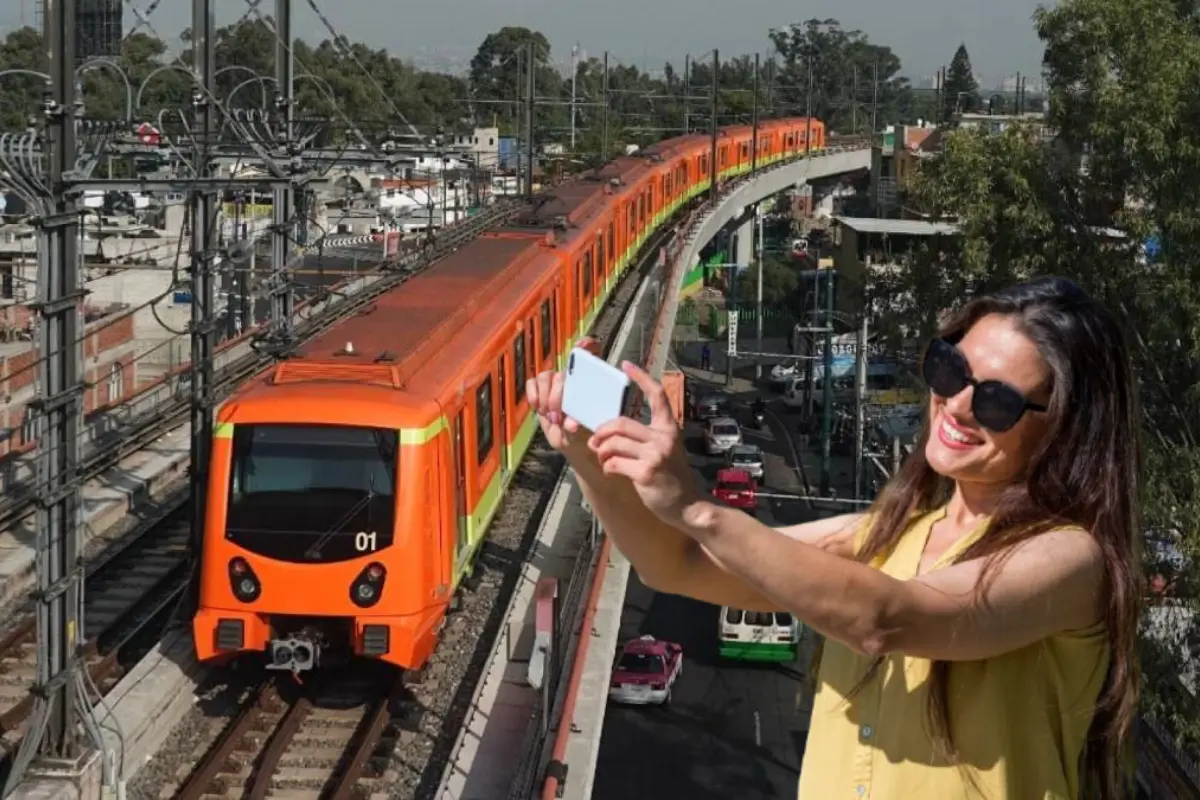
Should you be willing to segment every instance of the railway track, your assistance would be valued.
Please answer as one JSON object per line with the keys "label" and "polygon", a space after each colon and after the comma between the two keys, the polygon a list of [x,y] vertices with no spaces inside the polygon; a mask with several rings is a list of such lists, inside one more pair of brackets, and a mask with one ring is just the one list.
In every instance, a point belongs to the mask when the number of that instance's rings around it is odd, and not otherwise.
{"label": "railway track", "polygon": [[180,800],[217,800],[221,798],[249,798],[257,800],[283,792],[289,797],[347,800],[356,797],[359,780],[381,777],[378,759],[373,758],[392,726],[392,711],[404,702],[411,680],[383,664],[373,664],[374,669],[345,670],[319,675],[309,684],[300,684],[289,677],[263,678],[242,711],[180,790]]}
{"label": "railway track", "polygon": [[[362,661],[326,675],[305,677],[312,685],[296,684],[291,678],[251,680],[251,689],[231,711],[232,720],[208,744],[174,744],[173,749],[192,754],[183,764],[159,763],[147,772],[156,776],[175,775],[174,786],[155,781],[154,796],[188,800],[280,796],[318,800],[380,796],[430,799],[437,791],[443,769],[465,717],[540,521],[564,463],[539,434],[522,462],[478,557],[473,574],[460,589],[459,609],[449,615],[431,661],[418,673],[389,672],[383,663]],[[641,262],[627,273],[593,327],[592,335],[607,343],[618,328],[642,279],[653,262],[652,253],[670,234],[664,231],[644,248]]]}
{"label": "railway track", "polygon": [[[188,504],[180,498],[172,502],[166,517],[134,530],[127,536],[129,544],[118,552],[111,552],[89,566],[85,579],[84,650],[85,664],[93,686],[103,695],[121,678],[128,664],[125,652],[151,642],[161,626],[154,623],[163,620],[174,607],[187,582],[188,544],[190,525]],[[32,613],[25,613],[0,638],[0,776],[7,773],[11,757],[19,743],[35,700],[31,691],[36,679],[36,621]]]}

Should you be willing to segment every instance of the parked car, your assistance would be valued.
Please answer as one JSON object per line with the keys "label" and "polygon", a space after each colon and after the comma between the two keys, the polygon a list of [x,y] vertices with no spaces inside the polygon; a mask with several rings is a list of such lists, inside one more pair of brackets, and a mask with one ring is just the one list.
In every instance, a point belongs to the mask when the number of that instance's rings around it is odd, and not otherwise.
{"label": "parked car", "polygon": [[612,673],[608,697],[615,702],[634,705],[668,705],[671,699],[671,690],[682,671],[683,662],[682,645],[659,640],[649,634],[636,639],[625,643]]}
{"label": "parked car", "polygon": [[759,446],[751,444],[742,444],[730,448],[726,454],[726,462],[728,467],[745,471],[758,481],[762,481],[764,477],[763,453]]}
{"label": "parked car", "polygon": [[728,468],[719,470],[717,476],[717,481],[711,492],[713,496],[733,507],[755,514],[757,506],[757,485],[754,479],[747,471],[741,469]]}
{"label": "parked car", "polygon": [[729,417],[714,417],[709,420],[704,432],[705,444],[709,455],[718,455],[726,453],[730,448],[743,443],[741,429],[735,420]]}

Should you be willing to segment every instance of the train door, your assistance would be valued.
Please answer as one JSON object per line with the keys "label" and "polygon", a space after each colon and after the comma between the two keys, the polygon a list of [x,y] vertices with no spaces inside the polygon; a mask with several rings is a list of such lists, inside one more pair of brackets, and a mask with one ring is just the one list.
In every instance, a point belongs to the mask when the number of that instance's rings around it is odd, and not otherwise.
{"label": "train door", "polygon": [[498,361],[498,387],[497,398],[499,402],[500,459],[502,475],[507,477],[510,471],[510,453],[508,445],[508,396],[505,363],[505,359],[502,355]]}
{"label": "train door", "polygon": [[455,555],[456,565],[469,546],[466,465],[466,443],[464,433],[464,410],[460,410],[456,416],[453,430],[455,498],[455,513],[457,536]]}

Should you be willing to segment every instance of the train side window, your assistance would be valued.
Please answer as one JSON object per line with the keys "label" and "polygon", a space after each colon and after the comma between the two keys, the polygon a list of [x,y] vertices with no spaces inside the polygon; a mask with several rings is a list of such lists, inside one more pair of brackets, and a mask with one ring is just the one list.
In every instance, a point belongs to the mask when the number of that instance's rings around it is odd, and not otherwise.
{"label": "train side window", "polygon": [[584,253],[584,259],[582,263],[582,270],[584,297],[589,298],[592,296],[593,272],[591,251],[589,250]]}
{"label": "train side window", "polygon": [[543,361],[551,356],[552,348],[552,330],[550,300],[545,300],[541,307],[541,339],[542,357]]}
{"label": "train side window", "polygon": [[526,368],[526,357],[525,336],[523,332],[517,335],[514,341],[513,379],[514,393],[514,404],[519,405],[522,401],[525,392]]}
{"label": "train side window", "polygon": [[614,244],[614,231],[615,223],[610,221],[608,228],[607,236],[608,250],[611,257],[615,255]]}
{"label": "train side window", "polygon": [[607,274],[606,253],[604,236],[602,234],[597,240],[597,265],[598,271],[602,274]]}
{"label": "train side window", "polygon": [[631,201],[628,206],[629,232],[631,235],[635,234],[637,221],[635,204]]}
{"label": "train side window", "polygon": [[478,451],[478,463],[482,464],[490,453],[493,443],[494,419],[492,396],[492,378],[490,374],[479,387],[476,394],[477,447]]}

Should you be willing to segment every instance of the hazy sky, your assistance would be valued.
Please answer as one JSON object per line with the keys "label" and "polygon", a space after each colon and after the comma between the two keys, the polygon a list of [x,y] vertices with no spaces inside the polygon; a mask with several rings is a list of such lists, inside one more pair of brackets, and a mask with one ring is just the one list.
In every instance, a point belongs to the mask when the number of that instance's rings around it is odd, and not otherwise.
{"label": "hazy sky", "polygon": [[[572,43],[578,41],[590,54],[599,56],[606,48],[614,58],[658,70],[665,60],[681,61],[684,53],[702,53],[718,46],[723,56],[768,51],[767,30],[813,17],[838,19],[846,29],[861,29],[874,42],[890,46],[902,60],[905,73],[915,79],[933,74],[940,65],[948,62],[960,41],[967,44],[976,72],[990,80],[1018,72],[1034,76],[1039,73],[1042,49],[1032,27],[1031,16],[1040,0],[808,0],[743,0],[719,3],[714,0],[606,0],[602,2],[573,2],[569,0],[443,0],[431,2],[390,2],[386,0],[315,0],[324,15],[345,35],[422,62],[436,58],[466,61],[486,34],[504,25],[523,25],[539,29],[551,39],[555,60],[568,60]],[[160,34],[174,36],[189,20],[191,0],[160,0],[150,19]],[[296,31],[303,37],[321,38],[326,31],[305,0],[294,0]],[[7,29],[19,24],[24,4],[26,18],[31,22],[35,0],[0,0],[0,27]],[[245,11],[247,0],[216,0],[219,22],[231,22]],[[143,12],[152,0],[131,0]],[[269,13],[275,0],[262,0],[260,8]],[[127,26],[134,20],[127,11]]]}

